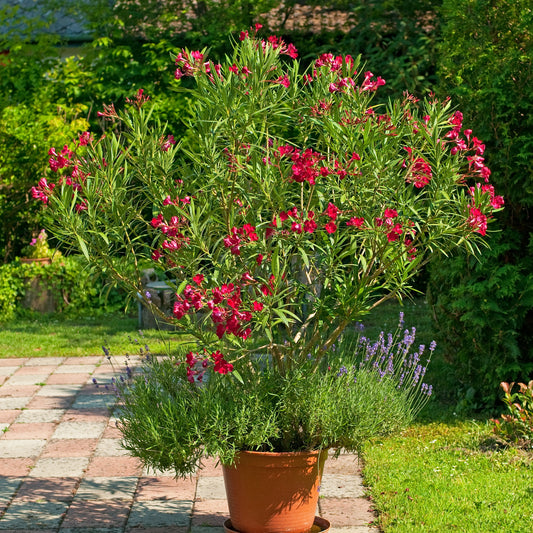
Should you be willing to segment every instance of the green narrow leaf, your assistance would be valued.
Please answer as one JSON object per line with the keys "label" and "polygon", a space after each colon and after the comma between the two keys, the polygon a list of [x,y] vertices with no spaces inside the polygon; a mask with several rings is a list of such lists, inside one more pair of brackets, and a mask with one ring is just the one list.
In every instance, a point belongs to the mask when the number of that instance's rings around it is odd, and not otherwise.
{"label": "green narrow leaf", "polygon": [[88,261],[90,261],[88,250],[85,243],[78,234],[77,236],[79,246],[84,256],[87,260]]}

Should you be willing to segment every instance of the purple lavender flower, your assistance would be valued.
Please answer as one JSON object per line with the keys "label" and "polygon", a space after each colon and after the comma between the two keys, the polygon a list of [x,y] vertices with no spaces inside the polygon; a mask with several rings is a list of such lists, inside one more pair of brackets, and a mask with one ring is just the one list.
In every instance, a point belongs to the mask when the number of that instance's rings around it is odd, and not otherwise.
{"label": "purple lavender flower", "polygon": [[337,372],[337,377],[340,377],[348,373],[348,372],[347,368],[343,365],[344,366],[341,366],[338,373]]}
{"label": "purple lavender flower", "polygon": [[404,326],[404,312],[400,312],[399,315],[399,322],[398,327],[401,328]]}

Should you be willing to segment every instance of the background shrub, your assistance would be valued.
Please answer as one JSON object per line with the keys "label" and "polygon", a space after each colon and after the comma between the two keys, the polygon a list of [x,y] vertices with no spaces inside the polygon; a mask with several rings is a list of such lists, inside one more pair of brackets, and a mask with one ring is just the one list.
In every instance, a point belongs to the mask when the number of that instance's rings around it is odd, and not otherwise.
{"label": "background shrub", "polygon": [[533,220],[529,210],[533,204],[533,170],[530,163],[533,153],[533,13],[529,0],[443,0],[443,23],[438,67],[441,95],[451,94],[455,102],[465,115],[465,123],[473,125],[474,134],[485,142],[487,164],[492,169],[491,182],[506,199],[506,210],[498,215],[500,234],[491,239],[491,251],[476,261],[460,256],[436,264],[431,268],[430,286],[440,340],[460,384],[459,391],[463,396],[468,390],[469,406],[494,406],[500,381],[526,381],[533,370],[533,281],[532,240]]}
{"label": "background shrub", "polygon": [[31,289],[31,281],[38,279],[41,291],[49,290],[56,305],[56,311],[61,312],[66,316],[71,317],[104,314],[124,310],[127,303],[127,297],[123,292],[107,280],[104,275],[98,276],[88,268],[83,257],[79,256],[62,257],[50,265],[45,265],[37,263],[22,263],[18,260],[0,266],[0,321],[4,321],[29,312],[23,305],[26,295]]}

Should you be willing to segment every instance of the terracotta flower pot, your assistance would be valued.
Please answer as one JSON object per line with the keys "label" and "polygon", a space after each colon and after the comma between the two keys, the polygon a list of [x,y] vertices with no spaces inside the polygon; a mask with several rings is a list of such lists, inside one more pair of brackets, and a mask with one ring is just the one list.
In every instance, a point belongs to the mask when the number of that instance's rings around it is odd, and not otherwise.
{"label": "terracotta flower pot", "polygon": [[234,465],[222,466],[230,515],[230,522],[226,527],[226,532],[253,533],[308,533],[312,531],[325,531],[330,527],[326,520],[318,518],[318,525],[313,527],[318,500],[323,468],[327,455],[327,451],[274,453],[264,452],[244,452],[238,454]]}

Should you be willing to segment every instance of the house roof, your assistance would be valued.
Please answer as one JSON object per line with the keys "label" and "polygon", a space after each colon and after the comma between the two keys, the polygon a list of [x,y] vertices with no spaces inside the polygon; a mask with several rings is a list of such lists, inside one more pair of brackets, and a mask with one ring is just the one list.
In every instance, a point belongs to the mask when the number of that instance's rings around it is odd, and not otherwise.
{"label": "house roof", "polygon": [[7,35],[16,35],[30,38],[42,33],[60,36],[64,40],[71,42],[87,41],[91,39],[91,33],[87,26],[77,17],[60,9],[52,10],[46,2],[35,0],[0,0],[0,34]]}

